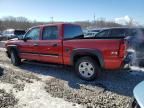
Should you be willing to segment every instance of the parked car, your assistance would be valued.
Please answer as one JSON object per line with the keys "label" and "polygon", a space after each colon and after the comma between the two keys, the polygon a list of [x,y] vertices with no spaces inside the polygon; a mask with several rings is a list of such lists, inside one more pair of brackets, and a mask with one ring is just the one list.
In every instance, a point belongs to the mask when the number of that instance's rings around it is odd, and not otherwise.
{"label": "parked car", "polygon": [[133,95],[134,93],[134,98],[135,98],[132,104],[132,108],[144,108],[144,81],[140,83],[134,88]]}
{"label": "parked car", "polygon": [[8,29],[4,31],[3,32],[3,37],[7,39],[18,38],[19,38],[25,34],[25,30],[20,30],[12,29]]}
{"label": "parked car", "polygon": [[113,28],[108,28],[104,29],[96,35],[96,38],[101,38],[105,37],[110,38],[114,38],[112,37],[119,38],[123,37],[127,40],[128,44],[128,49],[135,49],[133,50],[128,50],[128,55],[130,56],[126,58],[132,59],[131,60],[130,65],[142,65],[144,64],[143,60],[144,62],[144,57],[143,59],[144,53],[144,28],[136,28],[120,27],[117,27]]}
{"label": "parked car", "polygon": [[85,39],[81,28],[79,25],[63,23],[61,24],[43,25],[34,27],[29,30],[28,31],[22,40],[11,40],[6,43],[7,56],[12,59],[11,60],[12,64],[16,66],[21,64],[21,59],[34,60],[44,62],[60,64],[74,66],[77,73],[80,77],[81,78],[87,80],[92,80],[96,78],[99,72],[101,72],[101,69],[111,69],[113,70],[118,69],[123,67],[124,63],[124,59],[126,55],[126,44],[124,39],[123,38],[115,39],[116,38],[110,39],[92,39],[94,38]]}
{"label": "parked car", "polygon": [[88,30],[87,33],[86,32],[84,37],[87,37],[85,38],[90,37],[95,37],[97,33],[98,33],[102,30],[100,29],[90,29],[92,30]]}
{"label": "parked car", "polygon": [[[96,36],[97,38],[104,37],[109,37],[109,38],[113,37],[111,38],[115,37],[119,38],[120,37],[124,37],[128,39],[130,46],[133,44],[135,45],[134,42],[138,41],[139,43],[140,40],[144,42],[144,28],[135,28],[121,27],[117,27],[113,28],[106,28],[101,30]],[[138,40],[139,38],[139,42]]]}
{"label": "parked car", "polygon": [[139,35],[139,33],[140,31],[143,35],[144,31],[144,28],[134,28],[130,27],[132,28],[126,27],[115,27],[111,28],[106,28],[101,30],[96,36],[97,37],[124,37],[131,36],[135,36]]}

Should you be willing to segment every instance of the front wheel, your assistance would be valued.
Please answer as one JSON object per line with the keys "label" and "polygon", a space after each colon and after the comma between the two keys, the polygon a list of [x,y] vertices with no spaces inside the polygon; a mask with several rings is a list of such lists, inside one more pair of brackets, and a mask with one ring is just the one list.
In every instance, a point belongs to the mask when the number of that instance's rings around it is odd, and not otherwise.
{"label": "front wheel", "polygon": [[94,80],[97,76],[100,71],[100,67],[99,66],[96,62],[96,60],[95,62],[92,58],[88,57],[84,57],[80,58],[77,62],[76,61],[75,68],[79,77],[82,79],[89,81]]}
{"label": "front wheel", "polygon": [[11,50],[10,54],[11,56],[11,63],[15,66],[17,66],[21,64],[21,60],[15,50]]}

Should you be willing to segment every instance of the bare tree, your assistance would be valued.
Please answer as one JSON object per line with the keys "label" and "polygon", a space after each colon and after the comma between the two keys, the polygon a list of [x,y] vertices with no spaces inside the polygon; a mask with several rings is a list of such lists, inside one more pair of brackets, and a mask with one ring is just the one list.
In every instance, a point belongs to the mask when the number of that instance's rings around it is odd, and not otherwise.
{"label": "bare tree", "polygon": [[[1,19],[0,20],[0,29],[1,31],[7,29],[11,28],[16,29],[25,29],[25,30],[33,26],[44,24],[48,24],[52,22],[45,22],[29,21],[27,18],[23,17],[17,17],[7,16],[9,17],[4,17]],[[80,21],[72,22],[80,25],[81,25],[83,29],[92,28],[96,28],[111,27],[119,27],[123,26],[123,25],[116,23],[112,21],[107,21],[103,18],[100,18],[94,21]],[[134,21],[131,17],[131,20],[129,22],[128,21],[126,25],[128,26],[132,26],[134,25]],[[58,22],[53,22],[56,23]]]}

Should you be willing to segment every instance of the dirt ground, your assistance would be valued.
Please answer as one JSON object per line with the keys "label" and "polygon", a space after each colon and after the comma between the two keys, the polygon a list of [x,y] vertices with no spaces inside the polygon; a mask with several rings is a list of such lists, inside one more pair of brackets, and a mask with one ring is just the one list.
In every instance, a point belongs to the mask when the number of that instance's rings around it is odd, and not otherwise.
{"label": "dirt ground", "polygon": [[144,71],[139,68],[135,68],[134,70],[130,71],[123,70],[119,71],[106,71],[102,72],[98,78],[94,81],[90,82],[84,81],[78,78],[75,74],[74,70],[70,67],[58,66],[29,61],[23,61],[22,65],[18,67],[12,66],[9,59],[5,55],[4,49],[0,47],[0,108],[68,108],[66,107],[75,108],[128,108],[132,99],[133,93],[133,88],[140,82],[144,79]]}

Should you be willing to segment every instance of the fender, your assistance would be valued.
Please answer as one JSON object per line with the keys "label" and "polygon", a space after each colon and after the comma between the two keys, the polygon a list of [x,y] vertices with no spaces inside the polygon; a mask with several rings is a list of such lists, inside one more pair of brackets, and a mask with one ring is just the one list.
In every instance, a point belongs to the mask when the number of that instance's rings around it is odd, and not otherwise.
{"label": "fender", "polygon": [[104,67],[104,60],[102,54],[99,50],[95,49],[83,48],[77,48],[75,49],[74,49],[71,55],[71,64],[75,64],[73,63],[74,61],[74,57],[77,55],[92,55],[98,58],[99,62],[100,62],[100,66],[103,67]]}

